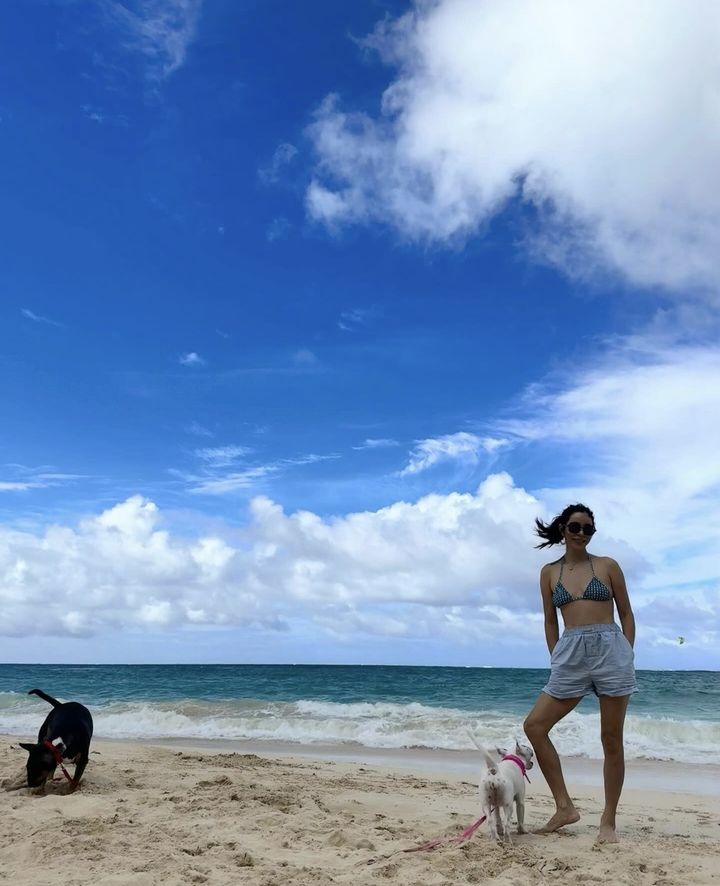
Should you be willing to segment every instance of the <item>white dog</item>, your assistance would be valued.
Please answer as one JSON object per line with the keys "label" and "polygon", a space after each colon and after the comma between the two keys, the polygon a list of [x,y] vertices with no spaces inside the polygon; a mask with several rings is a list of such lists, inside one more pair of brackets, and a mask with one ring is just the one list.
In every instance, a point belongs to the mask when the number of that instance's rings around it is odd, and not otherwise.
{"label": "white dog", "polygon": [[495,760],[485,748],[470,734],[472,741],[484,756],[487,767],[480,780],[481,813],[486,816],[492,838],[496,840],[501,836],[506,842],[512,843],[509,831],[514,802],[517,809],[518,834],[524,833],[525,789],[526,770],[533,767],[533,752],[531,748],[516,742],[514,751],[510,753],[503,749],[497,748],[497,753],[502,757],[500,761]]}

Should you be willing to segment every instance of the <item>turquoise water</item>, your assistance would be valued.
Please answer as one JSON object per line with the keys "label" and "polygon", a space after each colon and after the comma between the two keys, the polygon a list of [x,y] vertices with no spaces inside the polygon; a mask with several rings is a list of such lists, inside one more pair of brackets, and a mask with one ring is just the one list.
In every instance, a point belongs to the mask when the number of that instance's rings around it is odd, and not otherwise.
{"label": "turquoise water", "polygon": [[[488,744],[505,743],[521,732],[522,722],[546,680],[547,670],[427,667],[242,665],[0,665],[0,732],[32,736],[47,710],[47,704],[25,693],[36,686],[63,700],[80,700],[92,710],[97,736],[129,739],[180,738],[294,741],[303,745],[338,743],[380,748],[419,747],[469,750],[468,728]],[[639,691],[632,701],[625,730],[628,757],[720,763],[720,674],[713,672],[642,672],[638,672]],[[597,700],[588,698],[554,730],[555,741],[563,755],[601,757]]]}

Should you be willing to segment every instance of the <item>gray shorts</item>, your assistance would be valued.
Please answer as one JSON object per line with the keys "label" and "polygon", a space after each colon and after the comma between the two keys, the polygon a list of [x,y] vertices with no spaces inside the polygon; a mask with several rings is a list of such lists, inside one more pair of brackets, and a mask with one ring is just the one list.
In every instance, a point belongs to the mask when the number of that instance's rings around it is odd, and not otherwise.
{"label": "gray shorts", "polygon": [[566,629],[553,650],[551,657],[551,673],[549,681],[542,691],[557,699],[582,697],[593,691],[596,695],[618,697],[632,694],[636,689],[633,648],[616,623],[585,625]]}

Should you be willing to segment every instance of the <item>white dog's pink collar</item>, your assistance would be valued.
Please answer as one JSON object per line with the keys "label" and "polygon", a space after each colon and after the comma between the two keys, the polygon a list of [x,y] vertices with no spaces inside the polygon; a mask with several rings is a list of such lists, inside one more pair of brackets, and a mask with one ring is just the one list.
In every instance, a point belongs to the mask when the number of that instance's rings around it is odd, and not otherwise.
{"label": "white dog's pink collar", "polygon": [[502,761],[511,761],[517,764],[526,780],[530,783],[529,777],[528,777],[525,764],[523,760],[519,757],[513,754],[507,754],[502,757]]}

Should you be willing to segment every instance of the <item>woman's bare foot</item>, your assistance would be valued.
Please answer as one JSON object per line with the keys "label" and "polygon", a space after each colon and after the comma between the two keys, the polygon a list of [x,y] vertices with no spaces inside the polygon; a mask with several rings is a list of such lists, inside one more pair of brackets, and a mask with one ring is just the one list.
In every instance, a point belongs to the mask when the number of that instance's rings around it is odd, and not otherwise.
{"label": "woman's bare foot", "polygon": [[613,825],[601,823],[595,843],[598,844],[618,843],[619,839],[616,833],[615,828]]}
{"label": "woman's bare foot", "polygon": [[543,827],[535,830],[534,833],[539,834],[547,834],[552,833],[565,826],[576,822],[580,819],[580,815],[574,806],[559,808],[555,813]]}

